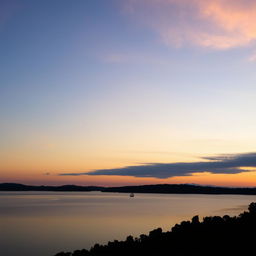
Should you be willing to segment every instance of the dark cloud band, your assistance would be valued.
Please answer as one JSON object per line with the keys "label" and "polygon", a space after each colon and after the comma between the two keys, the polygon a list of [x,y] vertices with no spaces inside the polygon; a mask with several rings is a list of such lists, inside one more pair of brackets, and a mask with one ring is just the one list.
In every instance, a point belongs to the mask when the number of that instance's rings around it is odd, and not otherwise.
{"label": "dark cloud band", "polygon": [[191,162],[165,163],[153,163],[136,166],[130,166],[122,168],[110,169],[101,169],[90,172],[84,173],[63,173],[59,175],[66,176],[93,175],[109,175],[141,177],[168,178],[178,176],[189,176],[194,173],[207,172],[218,174],[234,174],[248,171],[245,167],[256,167],[256,153],[248,153],[246,154],[222,155],[214,157],[204,157],[203,159],[208,161],[195,162]]}

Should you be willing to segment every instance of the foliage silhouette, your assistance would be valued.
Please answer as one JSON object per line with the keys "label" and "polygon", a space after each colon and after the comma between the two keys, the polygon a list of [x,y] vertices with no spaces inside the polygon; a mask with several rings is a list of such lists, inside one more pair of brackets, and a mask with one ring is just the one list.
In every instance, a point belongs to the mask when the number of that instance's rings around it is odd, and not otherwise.
{"label": "foliage silhouette", "polygon": [[153,230],[147,235],[143,234],[138,238],[134,238],[129,235],[125,241],[116,241],[110,242],[106,245],[95,244],[89,251],[84,249],[72,252],[60,252],[54,256],[112,256],[145,255],[153,255],[160,256],[165,255],[176,256],[195,255],[199,256],[234,255],[255,255],[256,233],[256,203],[251,203],[248,208],[248,211],[242,213],[238,216],[231,217],[227,215],[222,217],[216,216],[205,217],[201,223],[198,216],[194,216],[191,221],[183,221],[172,228],[171,231],[163,232],[161,228]]}
{"label": "foliage silhouette", "polygon": [[188,184],[166,184],[144,185],[135,186],[113,187],[108,187],[86,186],[67,185],[59,186],[36,186],[26,185],[14,183],[0,183],[0,191],[54,191],[58,192],[71,191],[83,192],[94,191],[108,192],[129,193],[148,193],[171,194],[231,194],[252,195],[256,195],[256,187],[252,188],[241,188],[219,187],[213,187],[196,185]]}

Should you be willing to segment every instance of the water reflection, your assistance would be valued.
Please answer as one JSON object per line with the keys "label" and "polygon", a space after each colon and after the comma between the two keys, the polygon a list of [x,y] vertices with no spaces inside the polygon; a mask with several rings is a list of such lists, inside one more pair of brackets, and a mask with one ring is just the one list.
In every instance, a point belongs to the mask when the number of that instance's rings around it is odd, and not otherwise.
{"label": "water reflection", "polygon": [[119,239],[123,239],[130,234],[137,236],[142,233],[147,233],[154,228],[161,227],[165,230],[169,229],[176,223],[184,219],[188,219],[197,214],[201,216],[212,215],[223,215],[225,214],[234,215],[239,213],[245,209],[249,203],[256,200],[256,196],[218,195],[171,195],[149,194],[136,194],[134,198],[130,198],[128,194],[92,192],[10,192],[0,192],[0,228],[1,232],[0,243],[0,247],[5,256],[16,256],[20,255],[35,256],[50,256],[59,251],[67,250],[70,251],[81,248],[88,248],[97,242],[104,243],[110,240]]}

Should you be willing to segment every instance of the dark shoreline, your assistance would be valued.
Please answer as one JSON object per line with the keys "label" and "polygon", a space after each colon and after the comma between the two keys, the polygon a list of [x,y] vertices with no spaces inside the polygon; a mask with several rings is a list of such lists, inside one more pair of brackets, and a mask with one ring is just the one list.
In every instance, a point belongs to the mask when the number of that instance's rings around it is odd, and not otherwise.
{"label": "dark shoreline", "polygon": [[256,187],[251,188],[223,187],[205,186],[185,184],[167,184],[145,185],[134,186],[112,187],[84,186],[69,185],[57,186],[33,186],[14,183],[0,183],[0,191],[38,191],[61,192],[87,192],[94,191],[107,192],[130,193],[143,193],[166,194],[195,194],[230,195],[256,195]]}
{"label": "dark shoreline", "polygon": [[150,231],[148,235],[142,234],[136,238],[128,236],[125,241],[111,241],[104,245],[96,244],[88,250],[84,249],[71,252],[59,252],[54,256],[113,256],[148,255],[163,256],[167,255],[174,256],[186,256],[190,255],[205,256],[214,256],[255,255],[256,231],[256,203],[251,203],[248,208],[248,211],[242,213],[238,216],[231,217],[227,215],[222,217],[218,216],[204,217],[200,223],[198,216],[194,216],[191,221],[183,221],[179,224],[176,224],[170,231],[164,232],[160,228]]}

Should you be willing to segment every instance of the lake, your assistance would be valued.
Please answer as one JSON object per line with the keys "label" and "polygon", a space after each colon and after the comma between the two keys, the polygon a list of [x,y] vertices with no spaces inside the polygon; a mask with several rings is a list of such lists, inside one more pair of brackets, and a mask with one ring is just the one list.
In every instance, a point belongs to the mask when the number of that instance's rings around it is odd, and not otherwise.
{"label": "lake", "polygon": [[0,192],[0,241],[1,255],[8,256],[52,256],[58,252],[63,251],[71,251],[84,248],[89,248],[96,243],[104,243],[115,239],[120,240],[124,239],[130,234],[136,237],[143,233],[146,234],[151,230],[160,227],[165,231],[170,230],[173,225],[183,220],[189,220],[195,215],[199,215],[202,220],[202,216],[218,215],[222,216],[226,214],[231,215],[236,215],[247,209],[248,204],[256,200],[256,196],[232,195],[197,195],[167,194],[135,194],[135,197],[130,198],[129,194],[113,193],[91,192]]}

